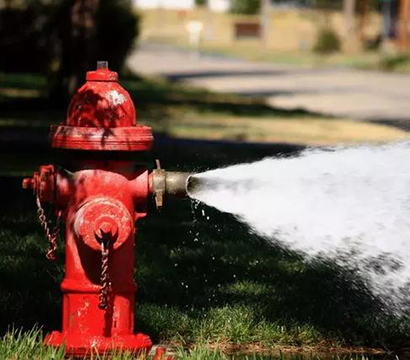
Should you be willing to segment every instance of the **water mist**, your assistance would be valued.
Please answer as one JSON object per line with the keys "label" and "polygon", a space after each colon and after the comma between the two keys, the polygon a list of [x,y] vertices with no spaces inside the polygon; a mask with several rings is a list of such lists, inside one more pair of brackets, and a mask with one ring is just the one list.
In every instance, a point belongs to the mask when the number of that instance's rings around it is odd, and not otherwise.
{"label": "water mist", "polygon": [[253,163],[237,165],[205,172],[191,177],[189,184],[190,196],[221,211],[230,213],[249,226],[250,230],[272,242],[290,250],[301,252],[307,261],[320,259],[331,260],[339,265],[353,269],[363,278],[374,295],[386,302],[395,312],[399,312],[410,303],[410,296],[407,290],[410,284],[410,143],[399,143],[376,147],[364,146],[353,148],[338,148],[319,150],[306,150],[299,156],[292,158],[267,158]]}

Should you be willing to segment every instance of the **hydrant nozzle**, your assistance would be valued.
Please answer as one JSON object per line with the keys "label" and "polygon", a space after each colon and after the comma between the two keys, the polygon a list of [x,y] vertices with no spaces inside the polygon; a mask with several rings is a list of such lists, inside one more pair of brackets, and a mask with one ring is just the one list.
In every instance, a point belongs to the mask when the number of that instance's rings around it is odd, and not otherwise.
{"label": "hydrant nozzle", "polygon": [[156,160],[157,168],[152,172],[151,177],[151,185],[150,189],[154,197],[157,209],[160,210],[162,207],[164,202],[164,198],[182,198],[187,196],[187,188],[188,178],[193,174],[186,172],[178,172],[166,171],[161,168],[160,161]]}

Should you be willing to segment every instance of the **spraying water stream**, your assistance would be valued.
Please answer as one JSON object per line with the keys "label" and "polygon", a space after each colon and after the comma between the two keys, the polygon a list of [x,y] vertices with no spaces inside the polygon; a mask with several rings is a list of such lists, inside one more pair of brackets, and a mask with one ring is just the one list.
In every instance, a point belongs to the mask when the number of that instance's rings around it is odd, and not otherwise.
{"label": "spraying water stream", "polygon": [[410,301],[410,225],[410,143],[400,143],[374,147],[339,148],[320,150],[306,150],[300,156],[292,158],[267,158],[257,162],[208,171],[191,177],[188,188],[191,197],[224,212],[230,213],[249,226],[249,230],[287,249],[300,252],[307,261],[320,259],[331,260],[338,265],[353,269],[364,279],[372,293],[386,303],[386,307],[399,314],[408,309]]}

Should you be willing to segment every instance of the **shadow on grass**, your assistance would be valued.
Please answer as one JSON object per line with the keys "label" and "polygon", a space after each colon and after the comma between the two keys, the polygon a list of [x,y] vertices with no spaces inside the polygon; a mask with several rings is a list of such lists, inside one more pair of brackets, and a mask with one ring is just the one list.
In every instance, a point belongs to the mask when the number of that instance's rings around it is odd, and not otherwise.
{"label": "shadow on grass", "polygon": [[[194,206],[189,200],[167,204],[163,212],[158,214],[151,204],[148,217],[139,223],[136,253],[138,263],[136,277],[139,287],[138,298],[137,326],[152,335],[155,340],[174,340],[194,342],[200,339],[238,343],[286,344],[299,345],[331,343],[378,345],[394,345],[404,342],[409,331],[408,324],[381,316],[380,304],[370,296],[362,282],[352,273],[327,263],[305,263],[298,254],[290,253],[259,238],[230,216],[200,205]],[[0,177],[0,185],[4,192],[0,212],[0,331],[4,332],[10,324],[30,328],[37,323],[46,330],[59,329],[61,325],[61,299],[59,287],[63,272],[63,247],[60,240],[57,264],[51,264],[45,258],[47,243],[37,222],[34,198],[30,192],[21,190],[21,177]],[[299,151],[298,147],[282,144],[261,145],[211,141],[179,140],[157,135],[152,157],[141,162],[151,162],[155,156],[162,160],[162,166],[167,169],[198,171],[234,163],[251,161],[268,156],[291,155]],[[183,89],[172,91],[169,86],[134,81],[128,85],[140,112],[149,111],[159,118],[167,114],[167,105],[188,103],[197,109],[263,116],[276,111],[257,103],[236,103],[214,96]],[[21,172],[30,172],[42,163],[59,162],[47,144],[47,132],[45,128],[34,136],[31,128],[9,126],[9,132],[0,139],[3,163],[3,173],[17,169]],[[8,96],[6,110],[13,119],[28,120],[37,108],[38,115],[45,113],[41,100],[21,100]],[[57,113],[48,119],[54,122],[64,120],[53,118]],[[34,105],[21,110],[23,103]],[[289,112],[289,117],[301,114],[296,112]]]}
{"label": "shadow on grass", "polygon": [[[148,217],[140,222],[136,249],[137,269],[135,277],[139,288],[137,295],[137,327],[153,336],[156,341],[170,340],[196,343],[197,339],[238,343],[260,343],[266,346],[277,344],[299,345],[342,344],[380,346],[394,346],[404,342],[409,329],[406,322],[383,317],[380,304],[371,296],[362,282],[355,274],[328,263],[318,262],[307,263],[298,255],[271,244],[251,233],[231,216],[188,200],[168,202],[162,212],[157,213],[151,201]],[[37,323],[46,330],[59,329],[61,316],[59,283],[63,272],[63,246],[60,240],[57,264],[49,263],[45,258],[47,244],[37,221],[33,195],[20,188],[21,178],[2,177],[0,183],[6,191],[0,218],[0,329],[4,332],[9,324],[29,328]],[[167,169],[201,169],[231,162],[247,161],[281,152],[284,156],[293,154],[297,149],[243,146],[242,150],[231,144],[213,144],[189,141],[185,143],[164,138],[153,152],[162,152]],[[206,150],[199,156],[195,156],[186,149],[199,149]],[[219,150],[212,155],[217,145]]]}
{"label": "shadow on grass", "polygon": [[[246,99],[228,95],[215,94],[202,90],[195,90],[170,82],[156,82],[129,75],[122,78],[121,83],[129,92],[137,108],[137,115],[142,114],[143,118],[152,119],[159,122],[168,120],[170,115],[169,107],[187,107],[198,113],[211,113],[236,116],[269,117],[277,115],[290,118],[312,115],[322,117],[321,115],[307,112],[303,110],[289,110],[275,109],[267,105],[258,97]],[[60,122],[65,120],[65,114],[68,107],[69,99],[58,103],[48,100],[46,95],[47,91],[45,79],[40,76],[7,74],[0,74],[0,103],[2,107],[0,121],[5,118],[14,120],[16,125],[21,121],[39,121],[45,125],[52,123]],[[38,94],[31,94],[27,97],[23,94],[27,90],[37,90]]]}
{"label": "shadow on grass", "polygon": [[249,116],[256,117],[279,116],[291,118],[310,115],[312,116],[323,117],[323,115],[308,112],[304,110],[288,110],[276,108],[267,105],[257,96],[247,99],[229,95],[211,93],[200,89],[191,89],[174,82],[155,83],[143,81],[137,82],[130,77],[121,82],[125,88],[129,91],[138,109],[141,109],[140,113],[143,113],[145,117],[152,117],[152,112],[156,106],[164,110],[163,115],[167,115],[166,109],[170,106],[187,106],[199,113],[215,113],[234,116]]}
{"label": "shadow on grass", "polygon": [[[139,271],[136,276],[140,285],[139,301],[143,304],[155,304],[154,310],[146,312],[142,307],[143,326],[158,338],[172,337],[171,331],[180,332],[189,340],[198,333],[193,327],[202,327],[202,334],[214,341],[222,339],[240,343],[258,342],[270,345],[277,343],[296,345],[313,345],[331,343],[380,346],[397,344],[406,339],[406,330],[400,329],[394,319],[381,316],[383,307],[367,290],[365,284],[352,272],[324,262],[305,263],[299,255],[285,250],[249,233],[248,229],[230,216],[200,205],[196,209],[188,204],[172,204],[162,215],[151,214],[141,227],[139,246]],[[186,325],[181,318],[177,324],[164,321],[162,311],[168,307],[175,308],[193,319],[193,324]],[[260,330],[261,325],[271,329]],[[282,328],[278,333],[277,326]]]}

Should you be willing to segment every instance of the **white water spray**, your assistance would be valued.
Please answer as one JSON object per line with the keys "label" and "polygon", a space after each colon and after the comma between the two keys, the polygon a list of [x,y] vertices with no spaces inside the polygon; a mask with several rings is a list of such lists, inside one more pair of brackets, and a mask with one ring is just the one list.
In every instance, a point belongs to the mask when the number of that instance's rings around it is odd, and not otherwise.
{"label": "white water spray", "polygon": [[394,312],[401,312],[405,305],[409,306],[410,298],[407,291],[410,284],[410,142],[375,147],[339,148],[323,150],[308,150],[294,158],[268,158],[257,162],[232,166],[195,175],[192,180],[199,186],[190,187],[190,196],[224,212],[231,213],[248,225],[252,231],[284,247],[304,254],[307,261],[319,258],[329,259],[340,265],[355,269],[366,282],[373,294],[383,300]]}

